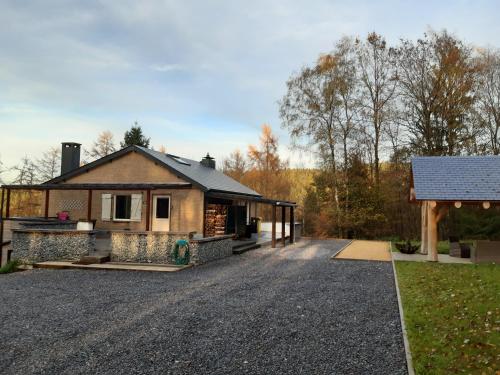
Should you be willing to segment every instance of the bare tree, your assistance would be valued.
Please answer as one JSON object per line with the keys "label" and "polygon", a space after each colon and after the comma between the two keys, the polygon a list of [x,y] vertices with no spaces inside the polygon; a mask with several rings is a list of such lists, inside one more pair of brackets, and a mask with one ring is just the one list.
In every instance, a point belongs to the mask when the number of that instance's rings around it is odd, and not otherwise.
{"label": "bare tree", "polygon": [[36,168],[37,180],[44,182],[52,179],[60,174],[60,168],[61,152],[59,148],[55,147],[51,147],[50,149],[43,153],[43,156],[37,160],[36,164]]}
{"label": "bare tree", "polygon": [[26,156],[24,156],[21,160],[20,164],[11,169],[16,172],[13,182],[15,184],[30,185],[38,183],[39,181],[37,177],[37,168],[31,159]]}
{"label": "bare tree", "polygon": [[471,55],[471,49],[445,31],[441,33],[432,33],[419,40],[415,43],[404,39],[397,50],[398,54],[398,74],[399,90],[406,127],[409,133],[412,148],[419,153],[427,155],[453,155],[459,153],[466,143],[473,139],[475,135],[470,126],[470,116],[474,102],[474,88],[477,77],[477,70]]}
{"label": "bare tree", "polygon": [[396,77],[395,60],[395,53],[393,49],[387,47],[385,39],[379,34],[373,32],[367,35],[366,42],[357,41],[357,54],[360,73],[360,80],[362,88],[361,104],[363,120],[366,124],[370,124],[370,129],[366,132],[371,138],[373,145],[373,168],[375,177],[376,187],[380,182],[380,157],[379,155],[384,128],[388,122],[391,102],[395,96],[397,83]]}
{"label": "bare tree", "polygon": [[244,156],[238,149],[233,152],[228,157],[223,160],[222,171],[227,175],[240,182],[248,169],[248,164]]}
{"label": "bare tree", "polygon": [[2,178],[2,173],[3,175],[6,171],[5,167],[2,161],[0,159],[0,183],[3,184],[4,182],[4,180]]}
{"label": "bare tree", "polygon": [[486,130],[487,142],[488,144],[487,149],[496,156],[500,153],[500,60],[500,50],[485,49],[480,51],[479,63],[481,68],[481,72],[477,89],[477,98],[478,96],[476,111],[477,118],[481,127]]}
{"label": "bare tree", "polygon": [[113,134],[109,131],[102,131],[99,135],[96,141],[94,141],[91,151],[87,152],[88,156],[94,159],[98,159],[108,155],[116,151],[116,148],[114,142],[114,138]]}

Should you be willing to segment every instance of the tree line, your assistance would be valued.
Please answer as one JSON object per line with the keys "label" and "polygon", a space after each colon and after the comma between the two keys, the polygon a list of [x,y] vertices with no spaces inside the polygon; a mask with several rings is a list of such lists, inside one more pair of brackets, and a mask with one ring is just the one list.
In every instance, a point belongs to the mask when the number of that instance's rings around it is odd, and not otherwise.
{"label": "tree line", "polygon": [[[471,46],[445,31],[437,32],[430,31],[417,40],[401,39],[397,45],[389,46],[382,35],[371,33],[364,39],[345,37],[338,41],[332,51],[320,55],[315,64],[306,66],[288,79],[286,92],[279,104],[282,127],[291,134],[292,148],[314,152],[317,162],[316,168],[305,170],[290,169],[288,163],[255,163],[251,145],[246,155],[237,150],[224,161],[223,171],[266,196],[297,201],[303,209],[300,213],[304,220],[306,234],[322,236],[382,238],[390,237],[419,238],[419,206],[408,205],[410,160],[413,155],[499,155],[500,103],[500,52],[496,49]],[[500,236],[500,224],[495,213],[465,208],[450,213],[450,218],[442,222],[443,234]],[[261,138],[261,147],[267,155],[277,153],[277,140],[267,125]]]}
{"label": "tree line", "polygon": [[381,34],[371,33],[364,39],[345,37],[338,41],[332,51],[321,55],[313,66],[306,66],[288,79],[286,93],[280,102],[280,114],[283,128],[289,131],[295,148],[313,150],[318,159],[318,171],[303,201],[306,229],[309,234],[335,236],[382,237],[392,235],[403,237],[418,237],[418,207],[410,207],[407,202],[409,186],[409,162],[412,155],[499,155],[500,103],[500,54],[497,49],[476,47],[468,44],[446,31],[437,32],[431,31],[418,40],[402,39],[396,45],[389,45]]}
{"label": "tree line", "polygon": [[[54,146],[43,152],[41,156],[36,158],[27,155],[22,158],[19,164],[9,168],[0,161],[0,183],[5,183],[2,175],[9,171],[14,173],[9,182],[13,184],[31,185],[45,182],[60,175],[61,151],[60,146]],[[83,165],[108,155],[118,150],[113,133],[108,130],[101,132],[88,150],[84,149],[82,154],[81,165]],[[150,144],[150,138],[145,136],[141,126],[136,122],[125,132],[123,139],[120,143],[120,149],[133,145],[138,145],[144,147],[149,148]]]}

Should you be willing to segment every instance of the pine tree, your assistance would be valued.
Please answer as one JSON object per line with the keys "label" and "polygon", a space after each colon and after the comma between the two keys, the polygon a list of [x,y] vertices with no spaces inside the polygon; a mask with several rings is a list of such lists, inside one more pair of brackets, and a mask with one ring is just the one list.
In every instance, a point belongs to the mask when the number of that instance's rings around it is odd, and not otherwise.
{"label": "pine tree", "polygon": [[150,138],[147,138],[143,133],[141,126],[136,121],[130,130],[126,131],[124,136],[124,140],[125,141],[121,142],[121,147],[124,148],[133,145],[141,146],[147,148],[149,147],[150,142]]}

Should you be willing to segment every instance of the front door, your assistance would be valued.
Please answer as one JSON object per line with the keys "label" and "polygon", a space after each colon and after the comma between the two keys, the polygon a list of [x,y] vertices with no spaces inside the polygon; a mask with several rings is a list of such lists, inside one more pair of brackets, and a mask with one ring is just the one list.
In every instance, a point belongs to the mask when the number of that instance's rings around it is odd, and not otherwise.
{"label": "front door", "polygon": [[162,195],[154,195],[153,198],[152,226],[152,231],[170,231],[170,197]]}

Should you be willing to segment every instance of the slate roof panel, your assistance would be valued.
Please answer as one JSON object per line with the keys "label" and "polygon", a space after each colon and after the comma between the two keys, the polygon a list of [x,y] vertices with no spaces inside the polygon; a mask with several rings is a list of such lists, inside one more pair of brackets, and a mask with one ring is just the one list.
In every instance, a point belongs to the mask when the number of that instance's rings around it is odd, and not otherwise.
{"label": "slate roof panel", "polygon": [[[142,150],[159,161],[178,171],[185,176],[203,186],[208,190],[213,190],[258,196],[262,196],[259,193],[253,190],[231,178],[220,171],[204,166],[198,161],[163,153],[138,146]],[[186,163],[180,162],[176,159],[180,159]]]}
{"label": "slate roof panel", "polygon": [[442,156],[438,157],[414,157],[411,163],[416,200],[474,201],[500,201],[500,156]]}

